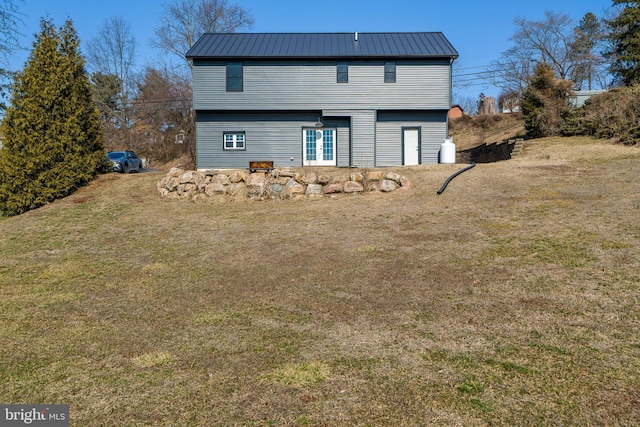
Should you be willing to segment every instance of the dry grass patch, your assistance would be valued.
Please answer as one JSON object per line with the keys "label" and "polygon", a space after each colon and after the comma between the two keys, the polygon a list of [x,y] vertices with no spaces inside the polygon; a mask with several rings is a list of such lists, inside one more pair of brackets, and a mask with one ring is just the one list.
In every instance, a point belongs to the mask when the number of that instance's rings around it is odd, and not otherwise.
{"label": "dry grass patch", "polygon": [[498,114],[479,116],[464,116],[450,121],[450,133],[452,134],[457,150],[461,150],[468,149],[483,143],[491,143],[515,138],[517,137],[522,138],[525,133],[524,124],[521,113],[516,113],[512,114]]}
{"label": "dry grass patch", "polygon": [[586,138],[529,140],[522,156],[504,162],[480,165],[454,179],[442,195],[435,194],[447,177],[462,165],[439,165],[401,168],[412,183],[411,191],[306,200],[201,205],[160,199],[154,186],[162,174],[105,175],[70,197],[17,217],[0,220],[0,401],[70,403],[72,425],[575,425],[637,425],[640,421],[640,343],[637,332],[640,321],[640,222],[640,152],[634,147],[618,147]]}

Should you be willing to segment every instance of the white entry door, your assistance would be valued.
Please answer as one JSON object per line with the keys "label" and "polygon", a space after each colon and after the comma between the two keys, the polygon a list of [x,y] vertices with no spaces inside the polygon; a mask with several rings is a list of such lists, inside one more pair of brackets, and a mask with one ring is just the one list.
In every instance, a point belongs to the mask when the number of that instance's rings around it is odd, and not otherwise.
{"label": "white entry door", "polygon": [[336,140],[335,142],[336,133],[336,129],[317,129],[303,129],[303,138],[304,144],[303,148],[304,154],[303,166],[336,166]]}
{"label": "white entry door", "polygon": [[403,130],[403,165],[419,165],[419,128],[407,128]]}

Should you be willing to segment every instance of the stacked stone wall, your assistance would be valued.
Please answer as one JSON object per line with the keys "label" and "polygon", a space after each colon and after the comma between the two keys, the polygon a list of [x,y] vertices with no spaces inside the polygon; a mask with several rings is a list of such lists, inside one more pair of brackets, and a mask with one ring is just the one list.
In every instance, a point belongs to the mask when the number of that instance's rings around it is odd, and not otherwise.
{"label": "stacked stone wall", "polygon": [[307,171],[297,171],[289,169],[275,169],[269,172],[249,172],[245,170],[222,170],[188,171],[173,167],[157,184],[158,190],[162,197],[187,200],[195,202],[247,200],[265,200],[318,197],[341,194],[353,194],[377,191],[386,193],[410,188],[410,183],[407,178],[396,173],[379,170],[353,170],[349,173],[333,176]]}

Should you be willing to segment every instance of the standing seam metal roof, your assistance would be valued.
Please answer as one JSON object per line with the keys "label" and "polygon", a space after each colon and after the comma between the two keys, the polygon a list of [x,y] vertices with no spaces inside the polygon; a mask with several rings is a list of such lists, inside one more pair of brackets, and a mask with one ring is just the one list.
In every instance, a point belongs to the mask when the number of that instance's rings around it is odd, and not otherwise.
{"label": "standing seam metal roof", "polygon": [[353,33],[204,33],[186,54],[189,59],[199,59],[216,58],[223,59],[310,58],[376,58],[391,57],[395,58],[458,57],[458,53],[441,32],[413,32],[409,33],[358,33],[358,41]]}

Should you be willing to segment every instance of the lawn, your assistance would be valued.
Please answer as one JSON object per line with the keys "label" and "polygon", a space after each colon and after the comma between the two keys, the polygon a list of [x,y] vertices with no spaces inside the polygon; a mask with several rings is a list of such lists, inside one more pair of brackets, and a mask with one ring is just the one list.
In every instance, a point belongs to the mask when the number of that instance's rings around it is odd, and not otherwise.
{"label": "lawn", "polygon": [[585,138],[547,139],[528,141],[523,153],[513,160],[479,165],[455,178],[442,195],[435,194],[447,177],[465,165],[432,165],[396,169],[413,184],[408,191],[265,202],[195,203],[160,198],[155,187],[162,173],[107,174],[68,197],[17,217],[0,219],[0,403],[69,404],[72,426],[222,426],[465,425],[581,425],[635,426],[640,419],[640,149]]}

